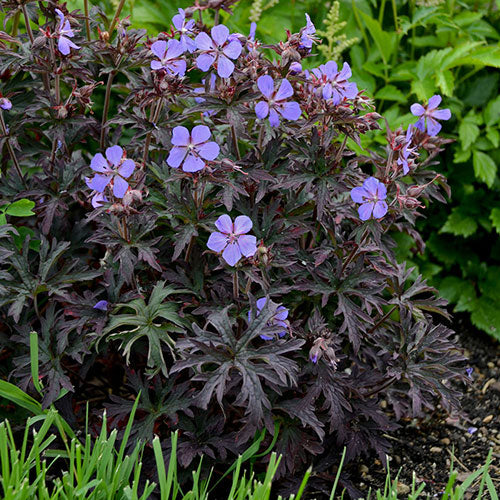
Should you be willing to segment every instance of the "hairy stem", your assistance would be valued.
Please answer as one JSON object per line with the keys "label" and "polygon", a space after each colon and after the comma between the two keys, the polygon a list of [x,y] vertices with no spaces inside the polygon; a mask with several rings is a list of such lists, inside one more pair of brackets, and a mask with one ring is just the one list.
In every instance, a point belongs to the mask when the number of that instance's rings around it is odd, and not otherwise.
{"label": "hairy stem", "polygon": [[239,285],[238,272],[236,268],[235,271],[233,275],[233,296],[235,300],[238,300],[239,296]]}
{"label": "hairy stem", "polygon": [[214,26],[219,24],[219,14],[220,12],[218,8],[215,13],[214,22]]}
{"label": "hairy stem", "polygon": [[113,69],[108,75],[108,78],[106,88],[104,105],[102,118],[101,125],[100,144],[100,148],[103,149],[105,144],[106,125],[110,102],[112,83],[116,73]]}
{"label": "hairy stem", "polygon": [[368,333],[372,333],[388,318],[389,318],[392,313],[396,310],[397,306],[395,304],[382,318],[381,317],[369,331],[368,329]]}
{"label": "hairy stem", "polygon": [[27,31],[32,46],[34,42],[34,38],[30,23],[29,17],[27,12],[26,5],[23,3],[21,6],[22,9],[25,22]]}
{"label": "hairy stem", "polygon": [[[155,108],[153,106],[151,115],[150,120],[155,127],[159,117],[160,113],[163,106],[163,98],[160,98]],[[152,131],[149,131],[146,137],[142,162],[144,166],[148,159],[149,151],[149,147],[151,143],[152,135]]]}
{"label": "hairy stem", "polygon": [[13,162],[15,168],[19,176],[25,187],[27,186],[25,179],[23,175],[17,158],[13,148],[10,142],[10,137],[9,139],[7,128],[3,116],[3,112],[0,108],[0,126],[2,133],[6,139],[6,143],[9,154]]}
{"label": "hairy stem", "polygon": [[[13,19],[13,20],[11,35],[14,39],[15,38],[17,37],[19,24],[20,16],[20,11],[17,11]],[[16,46],[15,42],[10,45],[14,49]]]}
{"label": "hairy stem", "polygon": [[86,32],[87,40],[90,41],[90,32],[89,11],[88,0],[84,0],[84,10],[85,18]]}
{"label": "hairy stem", "polygon": [[125,0],[120,0],[115,13],[111,24],[108,30],[109,35],[110,39],[118,21],[123,7],[125,2]]}
{"label": "hairy stem", "polygon": [[234,125],[231,125],[231,130],[233,145],[235,151],[234,151],[236,156],[239,161],[241,160],[241,157],[239,149],[238,140],[235,127]]}
{"label": "hairy stem", "polygon": [[393,376],[387,380],[380,386],[379,386],[372,390],[362,394],[363,397],[368,397],[373,395],[385,389],[391,385],[397,380],[397,376]]}

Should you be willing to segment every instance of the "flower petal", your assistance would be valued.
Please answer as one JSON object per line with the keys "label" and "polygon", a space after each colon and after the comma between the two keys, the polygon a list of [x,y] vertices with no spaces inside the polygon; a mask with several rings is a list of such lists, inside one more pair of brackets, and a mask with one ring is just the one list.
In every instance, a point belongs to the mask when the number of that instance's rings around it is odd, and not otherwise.
{"label": "flower petal", "polygon": [[272,95],[274,91],[274,83],[272,77],[268,75],[263,75],[257,79],[257,85],[262,94],[269,99]]}
{"label": "flower petal", "polygon": [[368,194],[365,189],[364,187],[359,186],[354,188],[353,188],[350,193],[351,197],[352,200],[357,203],[363,203],[365,202],[365,198]]}
{"label": "flower petal", "polygon": [[106,300],[99,300],[93,307],[93,309],[98,309],[104,311],[106,311],[108,307],[108,301]]}
{"label": "flower petal", "polygon": [[232,59],[237,59],[240,55],[242,51],[242,47],[240,43],[237,41],[233,41],[227,45],[223,50],[223,53],[228,57]]}
{"label": "flower petal", "polygon": [[240,235],[244,234],[248,232],[252,229],[253,225],[252,221],[249,217],[244,215],[239,215],[241,216],[237,216],[234,222],[234,234]]}
{"label": "flower petal", "polygon": [[114,196],[118,198],[123,198],[129,186],[128,182],[122,178],[118,176],[114,176],[113,192]]}
{"label": "flower petal", "polygon": [[257,315],[258,315],[266,303],[267,300],[266,297],[261,297],[263,298],[259,298],[256,302],[257,311]]}
{"label": "flower petal", "polygon": [[438,135],[442,127],[441,124],[431,117],[427,117],[427,132],[431,137],[434,136]]}
{"label": "flower petal", "polygon": [[374,207],[373,210],[373,216],[378,219],[381,218],[387,214],[388,208],[387,203],[384,201],[379,201],[377,202],[376,202]]}
{"label": "flower petal", "polygon": [[448,109],[439,109],[441,110],[437,110],[433,111],[431,116],[435,119],[442,120],[447,120],[451,118],[451,111]]}
{"label": "flower petal", "polygon": [[151,69],[155,70],[159,70],[163,68],[163,66],[161,62],[157,60],[152,60],[150,65]]}
{"label": "flower petal", "polygon": [[196,172],[202,170],[205,166],[205,162],[200,158],[190,153],[185,160],[182,167],[183,171],[188,172]]}
{"label": "flower petal", "polygon": [[383,182],[379,182],[376,190],[376,194],[379,200],[382,200],[386,198],[387,194],[387,192],[385,184]]}
{"label": "flower petal", "polygon": [[197,145],[206,142],[210,137],[211,133],[210,128],[205,125],[197,125],[192,129],[191,134],[191,143]]}
{"label": "flower petal", "polygon": [[134,161],[130,159],[126,159],[119,168],[118,171],[121,176],[125,178],[127,178],[131,176],[136,166]]}
{"label": "flower petal", "polygon": [[425,118],[423,115],[414,125],[414,127],[423,132],[425,132]]}
{"label": "flower petal", "polygon": [[[185,18],[185,15],[183,10],[182,13],[176,14],[172,19],[172,23],[174,27],[178,30],[181,30],[183,26]],[[181,10],[183,9],[178,9]]]}
{"label": "flower petal", "polygon": [[212,40],[207,33],[203,32],[201,32],[197,36],[196,35],[195,42],[197,49],[202,50],[213,50],[214,48]]}
{"label": "flower petal", "polygon": [[172,131],[172,136],[171,143],[175,146],[183,146],[187,147],[190,143],[190,135],[189,131],[186,127],[182,126],[176,126]]}
{"label": "flower petal", "polygon": [[219,231],[228,235],[233,233],[233,224],[232,220],[230,216],[226,214],[224,214],[219,217],[215,223],[215,225]]}
{"label": "flower petal", "polygon": [[277,109],[282,116],[286,119],[291,120],[297,120],[301,114],[301,110],[299,104],[293,101],[291,102],[285,102],[280,105]]}
{"label": "flower petal", "polygon": [[224,250],[222,254],[223,259],[231,266],[233,266],[241,259],[242,255],[239,247],[236,241],[228,244]]}
{"label": "flower petal", "polygon": [[283,306],[279,306],[275,315],[275,319],[278,320],[283,321],[287,319],[289,313],[288,309]]}
{"label": "flower petal", "polygon": [[215,232],[210,235],[207,243],[207,247],[211,250],[218,252],[222,252],[227,245],[228,241],[227,240],[227,236],[219,232]]}
{"label": "flower petal", "polygon": [[229,30],[225,25],[221,24],[214,26],[211,30],[211,34],[212,38],[218,46],[220,46],[224,44],[227,40],[229,36]]}
{"label": "flower petal", "polygon": [[184,49],[182,44],[179,40],[172,39],[168,41],[168,46],[166,56],[168,59],[172,59],[177,58],[183,54],[184,53]]}
{"label": "flower petal", "polygon": [[92,198],[91,203],[94,208],[98,208],[102,206],[103,204],[108,202],[108,200],[106,196],[102,193],[97,192]]}
{"label": "flower petal", "polygon": [[185,75],[187,65],[185,60],[172,60],[167,66],[169,73],[173,75],[177,75],[181,77]]}
{"label": "flower petal", "polygon": [[255,236],[251,235],[241,235],[238,239],[238,245],[241,252],[245,257],[252,257],[256,253],[257,249],[256,243],[257,241]]}
{"label": "flower petal", "polygon": [[208,71],[214,62],[215,60],[215,56],[211,54],[207,53],[206,54],[202,54],[197,57],[196,62],[197,67],[202,71]]}
{"label": "flower petal", "polygon": [[439,95],[434,95],[429,99],[427,108],[428,110],[432,110],[438,107],[442,100],[442,97]]}
{"label": "flower petal", "polygon": [[165,53],[167,46],[167,42],[164,40],[158,40],[151,45],[151,50],[155,56],[159,58],[159,59],[163,59],[165,55]]}
{"label": "flower petal", "polygon": [[183,147],[173,147],[171,150],[169,155],[167,159],[167,163],[170,167],[174,168],[178,168],[181,164],[183,161],[185,157],[187,152],[187,148]]}
{"label": "flower petal", "polygon": [[257,118],[262,119],[263,119],[268,115],[269,111],[269,107],[267,102],[265,101],[261,101],[257,103],[255,107],[255,111]]}
{"label": "flower petal", "polygon": [[363,184],[363,188],[366,190],[369,197],[374,197],[376,196],[379,183],[378,179],[377,179],[373,177],[370,177],[365,180]]}
{"label": "flower petal", "polygon": [[276,127],[279,126],[280,122],[279,116],[277,112],[274,108],[270,108],[269,115],[269,122],[272,127]]}
{"label": "flower petal", "polygon": [[102,193],[111,180],[111,176],[96,174],[94,177],[86,182],[88,187],[93,190],[97,191],[98,193]]}
{"label": "flower petal", "polygon": [[123,156],[123,150],[120,146],[116,145],[106,149],[106,157],[111,164],[116,167],[119,165],[121,160]]}
{"label": "flower petal", "polygon": [[368,202],[361,205],[358,209],[358,213],[361,220],[365,221],[369,219],[370,219],[371,215],[373,211],[374,205],[372,202]]}
{"label": "flower petal", "polygon": [[279,88],[278,92],[276,93],[275,100],[278,101],[286,99],[292,96],[294,92],[292,87],[290,83],[287,79],[283,79]]}
{"label": "flower petal", "polygon": [[90,166],[94,171],[101,173],[106,173],[109,169],[107,160],[104,157],[101,153],[98,153],[92,158]]}
{"label": "flower petal", "polygon": [[425,113],[425,109],[421,104],[415,103],[411,105],[410,110],[413,115],[418,117],[423,115]]}
{"label": "flower petal", "polygon": [[199,155],[204,159],[210,161],[214,160],[220,153],[220,147],[216,142],[212,141],[201,145],[197,150]]}
{"label": "flower petal", "polygon": [[222,78],[228,78],[233,73],[235,66],[233,62],[224,55],[220,54],[218,59],[217,70],[218,75]]}

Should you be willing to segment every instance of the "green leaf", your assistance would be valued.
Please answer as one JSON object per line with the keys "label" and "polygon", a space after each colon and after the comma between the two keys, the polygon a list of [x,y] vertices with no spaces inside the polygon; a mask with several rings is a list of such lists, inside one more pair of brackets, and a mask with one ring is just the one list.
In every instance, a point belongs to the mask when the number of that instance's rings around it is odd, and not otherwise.
{"label": "green leaf", "polygon": [[406,103],[407,99],[399,89],[393,85],[386,85],[375,94],[374,98],[381,100],[389,100],[396,101],[402,103]]}
{"label": "green leaf", "polygon": [[477,229],[478,225],[474,218],[469,215],[464,213],[460,207],[455,207],[452,211],[448,218],[446,222],[439,232],[442,233],[450,233],[459,236],[468,237],[475,233]]}
{"label": "green leaf", "polygon": [[500,309],[498,306],[498,301],[492,300],[491,298],[483,296],[476,301],[472,309],[471,320],[474,326],[483,330],[494,337],[500,340]]}
{"label": "green leaf", "polygon": [[486,137],[492,144],[495,148],[498,148],[500,144],[500,133],[497,128],[490,127],[486,127]]}
{"label": "green leaf", "polygon": [[453,65],[448,67],[462,66],[466,65],[485,66],[500,68],[500,46],[483,46],[479,48],[475,48],[469,55],[460,58],[453,61]]}
{"label": "green leaf", "polygon": [[482,152],[478,151],[473,151],[473,165],[475,174],[478,179],[486,183],[488,187],[492,187],[496,177],[497,171],[497,166],[492,158],[488,155]]}
{"label": "green leaf", "polygon": [[440,89],[443,94],[447,96],[452,96],[454,91],[455,83],[454,76],[450,70],[446,69],[438,72],[436,76],[436,83]]}
{"label": "green leaf", "polygon": [[471,155],[471,150],[469,149],[465,150],[456,149],[454,155],[454,160],[453,158],[454,163],[458,164],[459,163],[463,163],[468,161]]}
{"label": "green leaf", "polygon": [[493,226],[500,235],[500,208],[494,207],[496,208],[493,208],[490,214],[490,219],[492,222]]}
{"label": "green leaf", "polygon": [[0,213],[0,226],[3,225],[7,224],[6,215],[5,217],[4,213]]}
{"label": "green leaf", "polygon": [[490,126],[496,123],[500,120],[500,95],[496,99],[489,101],[484,111],[484,118],[486,125]]}
{"label": "green leaf", "polygon": [[435,85],[432,79],[427,78],[422,80],[418,80],[416,79],[412,81],[411,86],[412,93],[416,94],[419,101],[427,101],[435,92]]}
{"label": "green leaf", "polygon": [[363,12],[359,11],[364,21],[367,28],[375,42],[384,62],[388,63],[395,48],[395,33],[389,33],[383,30],[379,22]]}
{"label": "green leaf", "polygon": [[19,217],[25,217],[29,216],[34,215],[33,209],[36,203],[27,199],[21,199],[9,205],[5,212],[8,215]]}
{"label": "green leaf", "polygon": [[459,128],[459,137],[462,144],[462,149],[465,151],[469,149],[471,145],[475,142],[479,135],[480,131],[479,127],[471,121],[466,119],[460,123]]}

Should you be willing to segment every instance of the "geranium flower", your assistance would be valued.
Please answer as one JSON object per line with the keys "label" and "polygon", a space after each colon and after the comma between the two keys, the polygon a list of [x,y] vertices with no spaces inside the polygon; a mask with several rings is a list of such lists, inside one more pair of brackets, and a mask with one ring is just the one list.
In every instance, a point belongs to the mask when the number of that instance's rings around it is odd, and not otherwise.
{"label": "geranium flower", "polygon": [[[212,73],[210,76],[209,91],[213,93],[216,87],[216,76]],[[205,94],[205,79],[202,79],[201,82],[203,85],[202,87],[198,87],[193,90],[194,93],[199,94]],[[203,116],[207,117],[211,116],[217,112],[217,110],[208,110],[203,112]],[[205,102],[205,98],[201,97],[194,97],[195,102],[199,104]]]}
{"label": "geranium flower", "polygon": [[12,108],[12,104],[11,102],[8,98],[4,97],[0,97],[0,108],[4,110],[9,110]]}
{"label": "geranium flower", "polygon": [[409,171],[408,160],[411,154],[415,154],[414,148],[409,147],[412,141],[413,130],[412,129],[412,125],[410,124],[407,130],[405,141],[403,147],[400,152],[400,155],[397,161],[398,165],[402,166],[404,175],[406,175]]}
{"label": "geranium flower", "polygon": [[54,9],[60,19],[60,23],[57,28],[56,33],[58,36],[58,50],[64,55],[68,55],[71,48],[80,49],[80,47],[73,43],[69,38],[74,37],[74,33],[72,29],[68,20],[66,20],[64,15],[62,11],[58,9]]}
{"label": "geranium flower", "polygon": [[[128,181],[124,180],[131,176],[135,168],[135,163],[133,160],[124,158],[123,154],[123,150],[120,146],[116,145],[106,149],[106,158],[99,152],[92,158],[90,167],[97,173],[92,179],[86,179],[87,186],[99,193],[103,193],[108,184],[113,183],[113,193],[115,197],[122,198],[129,187]],[[96,201],[107,201],[104,196]]]}
{"label": "geranium flower", "polygon": [[365,180],[362,187],[356,187],[351,190],[351,197],[354,202],[362,204],[358,209],[360,219],[364,221],[368,220],[372,215],[378,219],[382,217],[387,213],[388,209],[387,203],[384,201],[386,197],[386,188],[384,184],[374,177],[370,177]]}
{"label": "geranium flower", "polygon": [[345,98],[351,99],[356,97],[358,91],[356,83],[347,81],[353,75],[349,64],[345,62],[341,71],[339,73],[337,65],[334,61],[330,61],[325,64],[321,65],[317,68],[311,69],[314,76],[314,83],[317,89],[325,100],[332,100],[333,105],[337,105]]}
{"label": "geranium flower", "polygon": [[106,300],[99,300],[93,307],[93,309],[97,309],[103,311],[107,311],[108,307],[108,301]]}
{"label": "geranium flower", "polygon": [[201,52],[196,61],[197,67],[202,71],[208,71],[212,66],[216,66],[218,75],[223,78],[229,77],[233,72],[235,67],[231,59],[235,60],[240,56],[242,49],[241,44],[236,40],[228,40],[229,36],[229,29],[224,25],[220,24],[215,26],[211,30],[212,39],[204,32],[198,34],[195,40],[196,46]]}
{"label": "geranium flower", "polygon": [[285,100],[293,95],[293,89],[288,80],[283,79],[277,92],[274,88],[274,83],[272,77],[268,75],[264,75],[257,79],[257,86],[267,100],[258,102],[255,107],[255,113],[259,119],[265,119],[269,114],[269,122],[272,127],[277,127],[280,123],[279,115],[288,120],[297,120],[301,114],[301,110],[299,104],[294,101],[289,102]]}
{"label": "geranium flower", "polygon": [[410,108],[412,114],[420,119],[415,123],[415,127],[423,132],[427,129],[428,136],[436,136],[442,128],[441,124],[436,120],[446,120],[450,119],[451,113],[449,109],[437,109],[442,100],[441,95],[434,95],[429,100],[427,106],[423,106],[417,103],[413,104]]}
{"label": "geranium flower", "polygon": [[186,61],[180,57],[184,53],[184,49],[180,41],[172,39],[167,42],[163,40],[158,40],[151,45],[151,51],[160,59],[151,61],[151,69],[156,70],[164,69],[168,73],[172,75],[184,76],[186,69]]}
{"label": "geranium flower", "polygon": [[306,49],[310,52],[312,48],[313,43],[317,40],[315,36],[316,29],[309,16],[306,12],[305,16],[306,18],[306,26],[302,29],[300,34],[301,38],[299,49]]}
{"label": "geranium flower", "polygon": [[208,240],[207,245],[209,249],[219,253],[222,252],[222,257],[230,266],[234,266],[243,256],[248,257],[252,257],[257,250],[256,241],[256,236],[246,234],[252,229],[253,224],[250,218],[242,215],[237,217],[233,223],[229,215],[225,214],[218,218],[215,224],[217,228],[221,232],[215,232],[211,234]]}
{"label": "geranium flower", "polygon": [[193,27],[195,26],[195,21],[192,19],[186,21],[185,11],[180,7],[178,10],[179,13],[172,18],[172,22],[177,31],[180,33],[180,42],[182,45],[184,51],[188,51],[191,53],[196,50],[196,44],[193,39],[188,36],[189,34],[194,35]]}
{"label": "geranium flower", "polygon": [[196,172],[202,170],[206,165],[205,159],[209,161],[213,160],[219,155],[220,149],[219,145],[213,141],[208,141],[211,134],[210,129],[204,125],[197,125],[192,129],[191,134],[186,127],[178,126],[173,129],[171,142],[174,146],[170,152],[167,162],[172,168],[178,168],[182,165],[182,170],[186,172]]}
{"label": "geranium flower", "polygon": [[[288,331],[288,322],[286,321],[289,313],[288,309],[281,305],[277,309],[276,313],[271,319],[268,324],[268,326],[282,326],[283,330],[278,332],[279,339],[280,338],[284,337]],[[256,300],[256,305],[257,309],[256,316],[258,316],[266,303],[267,299],[264,297]],[[261,338],[265,340],[273,340],[275,336],[264,335],[260,335]],[[248,317],[249,323],[251,320],[251,310],[248,313]]]}

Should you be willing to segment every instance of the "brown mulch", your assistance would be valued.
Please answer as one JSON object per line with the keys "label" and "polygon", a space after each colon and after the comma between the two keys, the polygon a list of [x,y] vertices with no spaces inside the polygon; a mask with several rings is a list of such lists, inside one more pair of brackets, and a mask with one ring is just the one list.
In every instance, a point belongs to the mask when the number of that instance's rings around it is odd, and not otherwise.
{"label": "brown mulch", "polygon": [[[398,470],[402,468],[399,477],[399,489],[401,493],[407,493],[412,484],[413,471],[415,472],[417,485],[423,481],[427,484],[423,492],[432,497],[442,493],[448,481],[451,461],[458,472],[457,485],[485,463],[489,449],[493,451],[490,475],[500,492],[500,344],[482,332],[473,329],[463,318],[455,325],[470,366],[474,368],[472,375],[472,382],[467,388],[462,400],[463,414],[451,417],[439,411],[425,419],[402,422],[402,428],[388,436],[394,445],[390,459],[391,477],[395,477]],[[373,458],[357,464],[352,473],[353,482],[365,495],[371,489],[383,488],[387,474],[378,458]],[[468,494],[472,497],[478,487],[473,484]],[[490,498],[486,493],[483,498]]]}

